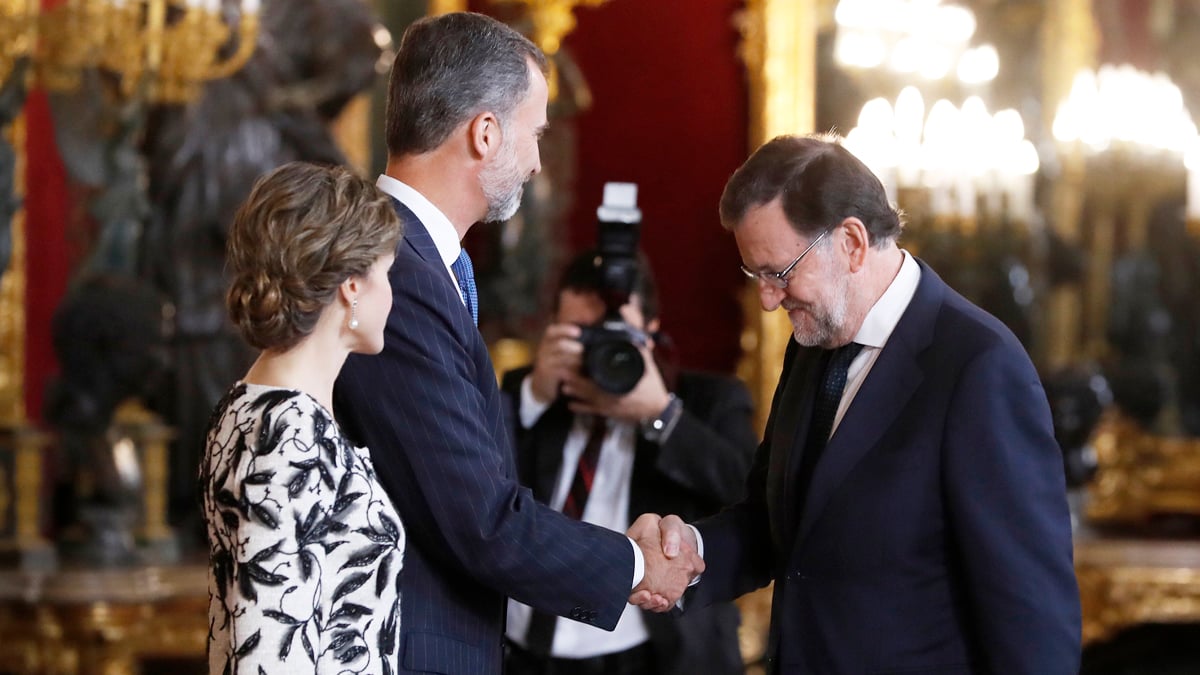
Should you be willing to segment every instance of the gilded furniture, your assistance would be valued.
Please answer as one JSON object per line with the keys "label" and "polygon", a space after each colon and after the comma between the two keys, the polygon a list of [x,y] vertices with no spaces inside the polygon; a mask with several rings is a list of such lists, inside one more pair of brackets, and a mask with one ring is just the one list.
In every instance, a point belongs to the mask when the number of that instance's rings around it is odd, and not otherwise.
{"label": "gilded furniture", "polygon": [[1161,436],[1147,432],[1134,421],[1114,410],[1105,414],[1092,437],[1097,464],[1096,476],[1087,487],[1086,518],[1097,523],[1144,524],[1155,516],[1200,516],[1200,439]]}
{"label": "gilded furniture", "polygon": [[203,658],[207,639],[207,586],[206,567],[198,564],[176,566],[99,569],[65,569],[50,572],[0,569],[0,673],[31,675],[125,675],[139,672],[139,661],[149,658]]}
{"label": "gilded furniture", "polygon": [[1200,541],[1163,540],[1105,537],[1085,528],[1076,534],[1075,560],[1083,613],[1083,639],[1085,646],[1109,639],[1121,630],[1143,623],[1200,623]]}
{"label": "gilded furniture", "polygon": [[49,543],[41,536],[45,515],[42,505],[43,449],[48,439],[47,435],[23,424],[0,426],[0,566],[41,567],[54,564],[54,555]]}
{"label": "gilded furniture", "polygon": [[[24,384],[26,317],[24,300],[26,292],[25,210],[19,207],[12,217],[10,234],[12,247],[7,265],[0,264],[0,424],[16,425],[25,421]],[[25,193],[26,154],[25,149],[26,128],[25,119],[21,114],[6,128],[0,129],[0,144],[9,143],[14,152],[12,195],[18,200],[18,207]]]}

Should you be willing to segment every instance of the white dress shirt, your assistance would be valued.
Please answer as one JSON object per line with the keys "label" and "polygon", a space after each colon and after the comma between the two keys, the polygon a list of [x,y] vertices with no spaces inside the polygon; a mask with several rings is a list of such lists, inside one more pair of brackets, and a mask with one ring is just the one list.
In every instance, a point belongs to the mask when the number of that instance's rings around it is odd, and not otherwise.
{"label": "white dress shirt", "polygon": [[[852,341],[863,345],[862,349],[848,367],[847,379],[835,418],[831,426],[830,437],[834,433],[877,359],[914,296],[920,279],[920,269],[914,258],[902,249],[903,260],[900,270],[887,289],[868,313]],[[703,558],[703,541],[698,531],[693,527],[700,551]]]}
{"label": "white dress shirt", "polygon": [[[627,531],[632,476],[638,433],[636,424],[610,419],[607,432],[602,443],[593,482],[582,516],[583,521],[620,532]],[[564,658],[587,658],[624,651],[646,642],[650,638],[640,609],[628,604],[612,632],[567,619],[560,619],[557,623],[551,650],[552,656]],[[565,503],[589,434],[591,416],[576,416],[562,449],[563,457],[549,506],[561,512]],[[509,599],[506,633],[511,640],[524,646],[532,611],[531,607]],[[522,383],[519,413],[519,422],[523,428],[531,428],[550,406],[537,401],[532,394],[531,377],[527,376]]]}
{"label": "white dress shirt", "polygon": [[870,310],[852,341],[864,345],[862,349],[848,367],[846,384],[831,429],[831,437],[858,392],[882,350],[911,301],[919,284],[920,268],[913,257],[902,249],[903,263],[889,287]]}

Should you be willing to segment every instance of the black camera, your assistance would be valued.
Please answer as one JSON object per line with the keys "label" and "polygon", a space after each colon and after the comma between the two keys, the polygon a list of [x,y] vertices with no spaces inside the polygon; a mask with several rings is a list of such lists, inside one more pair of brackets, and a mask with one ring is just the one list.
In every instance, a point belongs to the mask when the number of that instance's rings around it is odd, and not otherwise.
{"label": "black camera", "polygon": [[603,204],[597,209],[598,223],[597,252],[593,261],[599,281],[599,293],[605,305],[605,316],[598,325],[582,327],[581,342],[584,347],[582,373],[604,391],[619,395],[631,392],[645,372],[645,364],[640,350],[647,342],[646,333],[624,322],[619,309],[627,303],[638,281],[638,245],[642,212],[636,208],[637,185],[630,183],[605,183]]}

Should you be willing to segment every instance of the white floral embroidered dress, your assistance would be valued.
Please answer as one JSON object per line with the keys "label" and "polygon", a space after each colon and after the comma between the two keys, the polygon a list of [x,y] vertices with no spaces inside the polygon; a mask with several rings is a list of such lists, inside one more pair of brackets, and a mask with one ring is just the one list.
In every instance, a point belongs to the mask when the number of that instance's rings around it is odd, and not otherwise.
{"label": "white floral embroidered dress", "polygon": [[305,393],[291,390],[239,382],[216,407],[210,423],[200,481],[210,549],[209,665],[211,674],[340,673],[395,673],[400,614],[398,587],[406,536],[399,517],[376,478],[367,450],[348,443],[326,409]]}

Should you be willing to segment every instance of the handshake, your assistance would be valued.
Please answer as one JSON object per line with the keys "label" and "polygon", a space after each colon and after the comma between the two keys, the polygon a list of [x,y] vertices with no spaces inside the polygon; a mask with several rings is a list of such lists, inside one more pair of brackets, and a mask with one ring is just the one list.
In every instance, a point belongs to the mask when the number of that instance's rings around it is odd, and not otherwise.
{"label": "handshake", "polygon": [[644,577],[629,597],[629,603],[653,612],[664,612],[673,608],[693,580],[704,571],[705,564],[697,552],[697,543],[693,532],[679,517],[671,515],[664,517],[648,513],[639,517],[630,527],[627,534],[641,549],[645,562]]}

